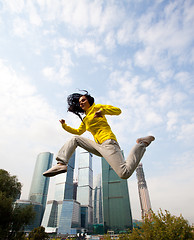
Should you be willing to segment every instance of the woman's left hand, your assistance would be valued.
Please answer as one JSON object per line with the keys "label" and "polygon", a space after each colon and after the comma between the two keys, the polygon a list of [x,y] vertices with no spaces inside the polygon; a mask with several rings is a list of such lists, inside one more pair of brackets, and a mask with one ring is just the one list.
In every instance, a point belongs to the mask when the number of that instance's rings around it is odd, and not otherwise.
{"label": "woman's left hand", "polygon": [[94,118],[102,117],[102,111],[100,110],[96,112],[95,113]]}

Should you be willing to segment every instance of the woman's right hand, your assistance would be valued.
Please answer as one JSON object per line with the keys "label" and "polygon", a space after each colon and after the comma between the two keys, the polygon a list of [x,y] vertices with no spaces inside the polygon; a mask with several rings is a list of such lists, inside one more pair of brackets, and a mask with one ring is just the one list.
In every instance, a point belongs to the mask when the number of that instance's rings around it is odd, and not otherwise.
{"label": "woman's right hand", "polygon": [[64,124],[66,122],[64,121],[66,120],[62,119],[60,120],[59,120],[61,124]]}

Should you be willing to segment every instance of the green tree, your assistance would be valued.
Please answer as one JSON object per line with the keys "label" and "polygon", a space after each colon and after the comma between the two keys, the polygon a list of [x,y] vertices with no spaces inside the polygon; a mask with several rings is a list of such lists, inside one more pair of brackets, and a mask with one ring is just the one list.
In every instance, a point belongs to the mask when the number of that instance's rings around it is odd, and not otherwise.
{"label": "green tree", "polygon": [[6,170],[0,169],[0,239],[6,240],[7,239],[11,240],[14,239],[19,239],[21,240],[24,233],[23,230],[24,230],[24,226],[29,224],[31,222],[35,215],[34,211],[32,206],[21,207],[16,204],[15,203],[16,198],[20,195],[22,186],[20,182],[18,180],[16,176],[10,176],[10,175]]}
{"label": "green tree", "polygon": [[12,198],[14,200],[20,195],[21,191],[22,185],[18,180],[16,176],[10,176],[10,175],[6,170],[0,169],[0,191],[8,198]]}
{"label": "green tree", "polygon": [[151,216],[149,217],[145,217],[142,224],[140,229],[134,229],[132,233],[131,232],[129,240],[188,240],[193,239],[192,227],[189,225],[188,221],[184,219],[181,215],[178,217],[172,215],[166,210],[165,210],[164,214],[160,208],[157,215],[153,212],[151,212]]}
{"label": "green tree", "polygon": [[29,239],[32,240],[44,240],[49,239],[49,235],[45,232],[45,228],[41,226],[39,227],[38,227],[32,230],[29,234]]}

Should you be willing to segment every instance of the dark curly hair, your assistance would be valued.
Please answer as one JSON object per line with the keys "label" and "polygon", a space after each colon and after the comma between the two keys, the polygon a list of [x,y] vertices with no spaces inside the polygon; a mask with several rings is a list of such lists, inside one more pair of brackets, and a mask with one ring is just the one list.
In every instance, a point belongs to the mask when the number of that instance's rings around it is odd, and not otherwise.
{"label": "dark curly hair", "polygon": [[94,98],[90,95],[89,96],[88,91],[84,90],[81,90],[85,92],[85,94],[75,93],[72,94],[67,97],[68,109],[67,111],[71,112],[75,114],[82,120],[83,120],[81,116],[84,112],[84,111],[80,106],[80,105],[79,101],[80,97],[85,96],[87,99],[90,105],[91,106],[92,106],[94,102]]}

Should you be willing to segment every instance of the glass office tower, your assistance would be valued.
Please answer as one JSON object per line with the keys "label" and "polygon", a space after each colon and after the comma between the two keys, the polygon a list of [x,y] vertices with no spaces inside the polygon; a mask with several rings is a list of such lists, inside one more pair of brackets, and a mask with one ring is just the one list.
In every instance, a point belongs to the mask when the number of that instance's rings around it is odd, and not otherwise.
{"label": "glass office tower", "polygon": [[58,206],[58,202],[54,200],[51,200],[47,202],[46,208],[44,213],[44,217],[43,218],[42,223],[41,225],[48,228],[56,228],[57,226],[57,222]]}
{"label": "glass office tower", "polygon": [[[84,228],[90,230],[92,229],[93,219],[92,195],[93,181],[92,159],[92,154],[88,152],[83,150],[79,155],[78,170],[78,179],[77,196],[77,200],[81,205],[81,216],[82,222],[81,221],[82,228]],[[83,222],[84,222],[86,223],[84,225]]]}
{"label": "glass office tower", "polygon": [[25,207],[29,205],[31,205],[32,206],[35,213],[35,217],[29,225],[25,226],[24,230],[25,232],[29,232],[33,230],[35,228],[39,227],[41,223],[42,214],[43,206],[42,204],[35,202],[33,202],[29,200],[18,200],[14,203],[18,206],[21,207]]}
{"label": "glass office tower", "polygon": [[47,178],[42,175],[43,173],[44,172],[48,170],[52,165],[53,158],[53,154],[49,152],[43,152],[38,155],[37,158],[35,166],[32,180],[31,185],[29,196],[29,200],[32,202],[34,202],[38,203],[42,205],[42,208],[39,221],[41,223],[45,208],[47,199],[48,190],[50,178]]}
{"label": "glass office tower", "polygon": [[64,200],[62,206],[60,221],[59,220],[58,234],[76,234],[78,230],[79,228],[80,230],[80,221],[81,223],[80,214],[80,203],[72,199],[73,200]]}
{"label": "glass office tower", "polygon": [[97,174],[99,175],[95,176],[94,180],[93,197],[93,223],[96,224],[103,224],[103,219],[102,202],[102,191],[101,178],[102,178],[101,174]]}
{"label": "glass office tower", "polygon": [[113,169],[110,166],[104,158],[102,158],[102,178],[103,200],[103,207],[104,225],[105,231],[110,230],[115,231],[116,234],[120,231],[126,230],[128,229],[132,229],[132,217],[130,204],[127,180],[123,179],[120,179]]}
{"label": "glass office tower", "polygon": [[[66,221],[64,215],[67,208],[66,206],[70,203],[73,198],[73,193],[74,189],[73,182],[74,169],[75,165],[75,154],[74,152],[70,159],[68,164],[67,173],[63,173],[56,176],[55,193],[55,195],[54,200],[48,201],[46,207],[42,222],[42,226],[46,228],[46,231],[50,231],[50,227],[56,230],[60,225],[60,232],[61,234],[65,234],[67,230],[66,228],[62,227],[62,226],[66,223],[62,221]],[[74,202],[70,204],[73,209],[77,207],[76,203],[74,203]],[[75,225],[76,224],[68,224],[74,227]]]}
{"label": "glass office tower", "polygon": [[56,176],[55,194],[55,195],[54,199],[57,201],[62,201],[65,199],[73,199],[73,179],[75,164],[75,152],[74,152],[70,159],[68,164],[67,173],[60,174]]}
{"label": "glass office tower", "polygon": [[47,197],[50,178],[47,178],[42,175],[43,173],[51,167],[53,159],[53,154],[49,152],[42,152],[44,153],[40,153],[37,158],[33,176],[32,180],[31,185],[29,196],[29,199],[30,201],[39,203],[43,205],[43,209],[45,208]]}

